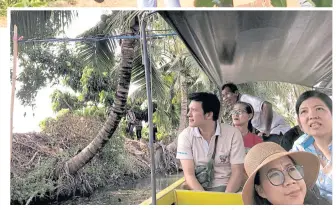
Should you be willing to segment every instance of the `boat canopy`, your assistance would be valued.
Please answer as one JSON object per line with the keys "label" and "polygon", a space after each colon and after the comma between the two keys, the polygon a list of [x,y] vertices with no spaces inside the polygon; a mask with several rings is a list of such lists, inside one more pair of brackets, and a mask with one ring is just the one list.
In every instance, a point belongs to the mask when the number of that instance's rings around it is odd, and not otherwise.
{"label": "boat canopy", "polygon": [[209,10],[207,11],[159,11],[160,15],[172,26],[209,78],[220,87],[226,82],[241,83],[263,81],[275,81],[292,83],[320,89],[330,95],[332,95],[332,11],[277,11],[273,10],[263,11],[221,11]]}

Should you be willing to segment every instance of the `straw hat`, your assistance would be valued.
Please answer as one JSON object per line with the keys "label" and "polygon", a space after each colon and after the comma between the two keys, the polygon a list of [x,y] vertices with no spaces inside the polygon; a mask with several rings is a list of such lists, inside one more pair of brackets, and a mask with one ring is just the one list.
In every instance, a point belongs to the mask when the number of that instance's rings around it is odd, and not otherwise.
{"label": "straw hat", "polygon": [[314,154],[307,152],[302,151],[296,152],[288,152],[279,145],[275,143],[271,142],[264,142],[256,145],[250,149],[245,158],[244,165],[248,178],[245,184],[242,192],[242,196],[244,205],[251,205],[255,204],[254,199],[254,184],[255,176],[258,170],[268,163],[284,156],[288,156],[293,159],[296,164],[303,166],[304,174],[304,180],[308,189],[313,187],[317,179],[319,171],[320,165],[318,158]]}

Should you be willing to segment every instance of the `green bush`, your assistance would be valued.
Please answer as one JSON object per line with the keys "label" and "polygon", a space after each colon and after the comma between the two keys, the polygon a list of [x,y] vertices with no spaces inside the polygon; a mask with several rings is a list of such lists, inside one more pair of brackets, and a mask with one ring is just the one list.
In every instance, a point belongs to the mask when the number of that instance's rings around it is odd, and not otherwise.
{"label": "green bush", "polygon": [[16,174],[12,175],[11,180],[11,200],[13,200],[23,204],[30,198],[36,196],[36,197],[43,196],[46,192],[55,190],[55,184],[51,178],[53,170],[55,165],[56,159],[54,158],[41,158],[40,164],[38,164],[36,169],[32,170],[27,173],[23,174]]}

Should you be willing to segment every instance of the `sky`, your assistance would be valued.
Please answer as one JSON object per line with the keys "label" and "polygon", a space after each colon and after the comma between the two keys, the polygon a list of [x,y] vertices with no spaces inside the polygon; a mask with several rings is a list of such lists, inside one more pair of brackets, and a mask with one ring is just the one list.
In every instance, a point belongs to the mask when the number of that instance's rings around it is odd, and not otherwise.
{"label": "sky", "polygon": [[[37,95],[36,102],[36,108],[34,112],[32,111],[31,107],[25,107],[21,105],[19,99],[15,98],[14,106],[13,121],[13,132],[20,133],[36,131],[36,132],[40,131],[39,122],[48,117],[54,117],[55,115],[51,108],[51,101],[50,94],[58,87],[46,87],[39,91]],[[66,32],[68,38],[73,38],[96,24],[100,19],[101,13],[102,15],[102,10],[80,10],[78,14],[78,18],[73,21]],[[18,67],[17,72],[17,76],[23,70]],[[18,90],[20,85],[19,83],[16,83],[17,89]],[[26,111],[26,117],[23,116]],[[8,88],[11,90],[11,87]]]}

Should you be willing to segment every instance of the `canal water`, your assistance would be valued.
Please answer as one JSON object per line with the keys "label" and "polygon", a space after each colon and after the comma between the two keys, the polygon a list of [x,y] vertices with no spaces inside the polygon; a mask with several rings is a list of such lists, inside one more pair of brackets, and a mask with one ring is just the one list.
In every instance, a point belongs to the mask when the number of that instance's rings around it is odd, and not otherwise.
{"label": "canal water", "polygon": [[[151,197],[151,191],[152,193],[151,185],[151,181],[150,176],[149,178],[141,179],[134,183],[123,186],[117,188],[113,186],[107,186],[103,188],[97,190],[89,197],[75,197],[70,200],[59,203],[61,205],[138,205],[143,201]],[[183,177],[183,172],[178,174],[170,175],[157,175],[156,180],[156,193],[164,189],[182,177]]]}

